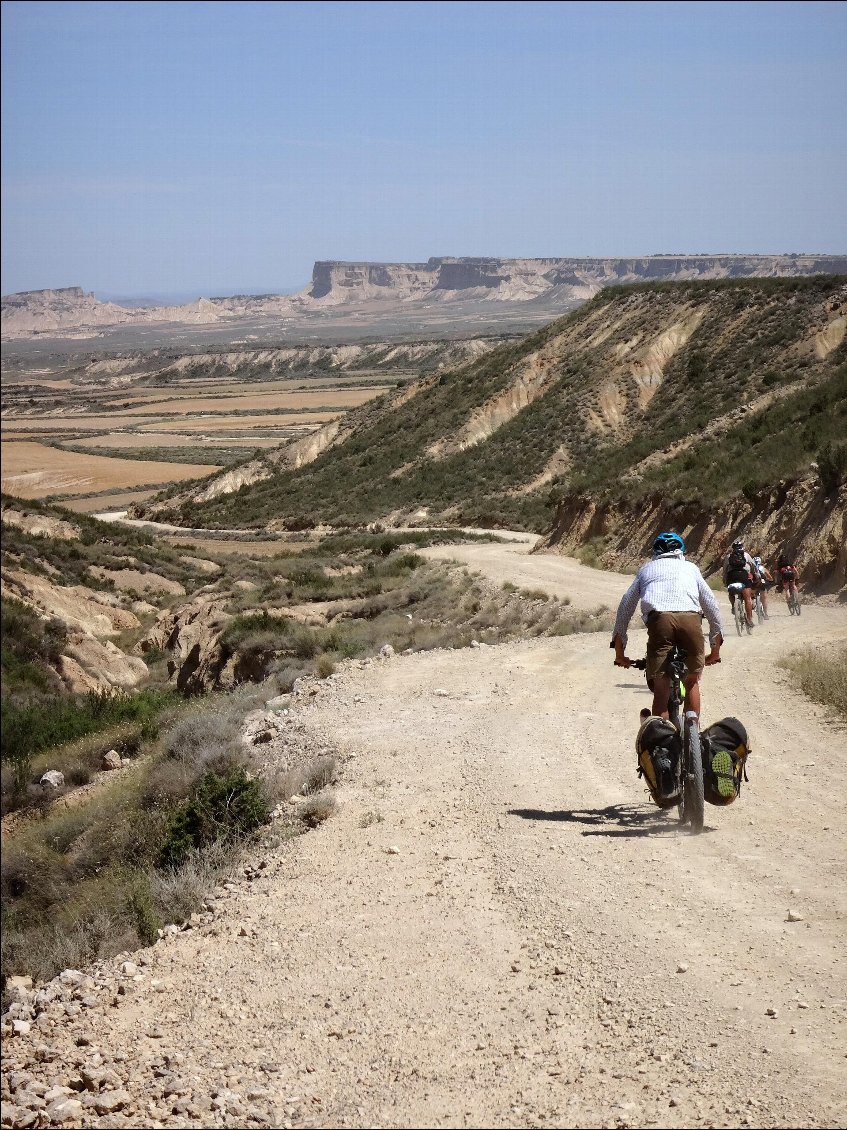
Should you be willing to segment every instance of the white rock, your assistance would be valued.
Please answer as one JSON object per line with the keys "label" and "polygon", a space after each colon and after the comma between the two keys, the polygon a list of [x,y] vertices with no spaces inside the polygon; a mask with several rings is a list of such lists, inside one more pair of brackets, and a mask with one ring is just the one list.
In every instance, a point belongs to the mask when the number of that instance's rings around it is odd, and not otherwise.
{"label": "white rock", "polygon": [[116,750],[112,749],[107,752],[103,757],[102,766],[104,770],[110,770],[119,769],[123,763],[120,755]]}
{"label": "white rock", "polygon": [[29,1021],[20,1019],[15,1019],[12,1024],[13,1030],[16,1035],[23,1036],[29,1034],[31,1028],[31,1024]]}
{"label": "white rock", "polygon": [[392,645],[385,643],[380,649],[379,655],[383,658],[390,658],[395,654],[395,650]]}
{"label": "white rock", "polygon": [[64,774],[57,770],[49,770],[43,774],[40,780],[40,785],[50,788],[59,788],[64,786]]}
{"label": "white rock", "polygon": [[83,1107],[81,1101],[74,1099],[67,1099],[55,1103],[48,1108],[46,1113],[53,1122],[64,1123],[72,1123],[80,1126],[83,1113]]}
{"label": "white rock", "polygon": [[804,916],[798,912],[791,909],[788,909],[786,921],[789,922],[799,922],[804,921]]}
{"label": "white rock", "polygon": [[449,697],[449,691],[445,689],[441,688],[437,688],[433,692],[435,696],[442,697]]}
{"label": "white rock", "polygon": [[138,968],[134,962],[130,961],[124,961],[120,967],[121,972],[130,976],[135,976],[138,972]]}
{"label": "white rock", "polygon": [[390,855],[400,855],[401,853],[400,849],[395,846],[390,846],[386,849],[386,853]]}

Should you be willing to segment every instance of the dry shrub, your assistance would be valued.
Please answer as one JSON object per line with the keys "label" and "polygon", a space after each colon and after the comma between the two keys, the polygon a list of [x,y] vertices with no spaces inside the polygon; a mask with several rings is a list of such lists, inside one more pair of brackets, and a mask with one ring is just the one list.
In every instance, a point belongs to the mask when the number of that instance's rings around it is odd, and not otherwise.
{"label": "dry shrub", "polygon": [[306,663],[288,661],[272,674],[272,678],[279,694],[286,694],[290,693],[297,679],[310,672],[310,666]]}
{"label": "dry shrub", "polygon": [[[34,980],[48,980],[65,968],[81,969],[95,960],[137,946],[138,940],[132,931],[119,930],[112,917],[104,910],[94,910],[85,921],[80,920],[71,925],[53,924],[19,928],[12,926],[5,927],[2,932],[2,967],[5,972],[32,976]],[[109,944],[111,939],[119,948],[112,950]]]}
{"label": "dry shrub", "polygon": [[153,902],[163,922],[182,922],[198,909],[213,888],[233,875],[237,864],[237,851],[231,846],[219,842],[209,846],[201,852],[193,852],[179,868],[170,868],[152,873],[150,877],[150,889]]}
{"label": "dry shrub", "polygon": [[331,789],[323,789],[300,804],[297,809],[298,818],[309,827],[313,828],[324,822],[337,811],[337,801]]}
{"label": "dry shrub", "polygon": [[269,782],[269,787],[275,797],[284,800],[300,795],[304,796],[318,793],[336,780],[336,760],[329,756],[321,756],[309,762],[289,768],[278,774],[273,782]]}

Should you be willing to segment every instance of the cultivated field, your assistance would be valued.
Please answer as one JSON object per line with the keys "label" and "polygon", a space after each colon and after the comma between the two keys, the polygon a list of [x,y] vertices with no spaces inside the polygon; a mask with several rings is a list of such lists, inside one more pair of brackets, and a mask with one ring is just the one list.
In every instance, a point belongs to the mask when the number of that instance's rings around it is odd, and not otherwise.
{"label": "cultivated field", "polygon": [[381,393],[397,382],[384,374],[318,372],[293,378],[264,380],[253,371],[216,380],[190,370],[183,379],[172,376],[99,374],[97,363],[73,367],[66,357],[56,359],[55,366],[17,373],[9,364],[2,379],[2,489],[28,499],[72,499],[76,510],[91,512],[122,508],[171,483],[207,475],[224,466],[305,435]]}
{"label": "cultivated field", "polygon": [[75,453],[35,442],[3,442],[2,447],[2,491],[27,499],[42,499],[59,495],[90,495],[122,489],[145,486],[164,486],[170,482],[197,478],[218,469],[207,465],[121,459]]}

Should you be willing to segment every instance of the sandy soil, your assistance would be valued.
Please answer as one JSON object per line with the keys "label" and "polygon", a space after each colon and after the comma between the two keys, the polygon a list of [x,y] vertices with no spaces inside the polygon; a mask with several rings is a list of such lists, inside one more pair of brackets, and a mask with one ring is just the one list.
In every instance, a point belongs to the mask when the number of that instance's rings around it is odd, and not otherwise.
{"label": "sandy soil", "polygon": [[[606,636],[576,636],[353,663],[299,699],[284,725],[340,751],[339,813],[287,847],[264,847],[265,869],[221,892],[212,923],[156,945],[129,994],[66,1023],[59,1038],[71,1055],[81,1028],[89,1041],[78,1055],[133,1053],[120,1067],[136,1111],[115,1125],[389,1127],[801,1127],[846,1125],[845,819],[846,731],[796,693],[775,661],[798,643],[847,640],[847,609],[808,606],[799,622],[775,605],[772,619],[749,638],[727,640],[723,664],[707,672],[703,721],[737,713],[751,731],[750,784],[730,809],[708,808],[705,832],[693,838],[651,805],[634,770],[633,740],[639,709],[650,701],[641,676],[613,668]],[[586,570],[562,558],[526,558],[509,546],[481,546],[490,574],[525,587],[572,585],[573,602],[616,604],[628,578]],[[180,1115],[152,1088],[165,1062],[188,1083]],[[253,1102],[252,1122],[224,1099],[220,1113],[201,1112],[203,1097],[227,1090]],[[634,631],[630,654],[641,654],[644,632]]]}

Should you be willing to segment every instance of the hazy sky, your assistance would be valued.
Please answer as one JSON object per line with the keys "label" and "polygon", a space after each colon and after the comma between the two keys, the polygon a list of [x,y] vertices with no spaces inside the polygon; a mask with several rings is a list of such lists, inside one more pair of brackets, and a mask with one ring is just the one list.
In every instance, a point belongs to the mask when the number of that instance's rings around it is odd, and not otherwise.
{"label": "hazy sky", "polygon": [[308,281],[314,259],[421,261],[437,255],[608,256],[674,252],[847,251],[847,3],[821,3],[267,3],[46,3],[9,0],[2,5],[3,292],[78,284],[100,296],[184,292],[208,295],[298,288]]}

